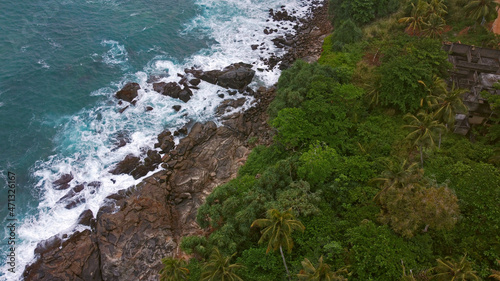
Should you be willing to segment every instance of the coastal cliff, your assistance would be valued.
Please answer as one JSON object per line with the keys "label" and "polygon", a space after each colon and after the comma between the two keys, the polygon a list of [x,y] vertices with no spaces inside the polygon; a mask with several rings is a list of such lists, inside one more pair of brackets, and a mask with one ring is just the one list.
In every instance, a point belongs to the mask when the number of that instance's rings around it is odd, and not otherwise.
{"label": "coastal cliff", "polygon": [[[236,88],[254,97],[254,104],[247,111],[226,115],[226,109],[237,108],[243,105],[244,100],[225,100],[217,110],[222,125],[218,126],[213,122],[192,124],[188,134],[175,145],[171,133],[166,131],[159,134],[157,146],[161,149],[160,156],[155,152],[148,153],[147,161],[161,165],[161,170],[143,180],[139,185],[125,189],[109,197],[106,205],[102,206],[96,215],[87,209],[80,217],[79,223],[90,228],[66,237],[54,237],[39,244],[35,252],[37,260],[25,268],[24,280],[157,280],[163,256],[181,255],[179,245],[182,237],[195,234],[206,235],[196,223],[196,214],[199,206],[215,187],[233,178],[255,144],[270,144],[273,135],[267,123],[267,107],[274,97],[274,88],[253,90],[245,86],[250,82],[239,78],[237,68],[235,72],[191,70],[185,70],[187,74],[214,84],[220,79],[223,87]],[[283,70],[299,58],[311,62],[317,60],[321,52],[322,41],[331,30],[327,15],[326,0],[315,8],[310,19],[300,19],[301,24],[297,23],[297,33],[291,38],[277,37],[273,40],[276,46],[288,49],[283,57],[272,58],[267,63],[271,68],[279,63]],[[113,171],[133,174],[140,165],[154,167],[149,163],[139,164],[135,161],[127,161],[137,167],[127,167],[125,158],[123,169]],[[282,12],[270,11],[270,16],[274,21],[298,20]],[[186,91],[185,96],[189,96],[189,88],[185,86],[178,92]],[[133,102],[134,96],[126,95],[128,102]],[[217,79],[210,78],[216,72]],[[161,85],[163,90],[168,85]],[[122,97],[124,92],[116,96]]]}

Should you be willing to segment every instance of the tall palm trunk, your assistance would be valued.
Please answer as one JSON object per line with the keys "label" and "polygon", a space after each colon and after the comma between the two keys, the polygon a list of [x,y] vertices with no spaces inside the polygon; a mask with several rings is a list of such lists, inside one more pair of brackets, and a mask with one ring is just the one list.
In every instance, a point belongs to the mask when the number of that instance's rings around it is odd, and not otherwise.
{"label": "tall palm trunk", "polygon": [[423,169],[423,149],[422,145],[419,146],[420,152],[420,158],[421,166]]}
{"label": "tall palm trunk", "polygon": [[280,244],[280,251],[283,261],[287,274],[287,276],[289,279],[290,280],[291,280],[289,272],[285,259],[282,249],[281,245]]}
{"label": "tall palm trunk", "polygon": [[439,137],[438,148],[440,149],[441,144],[442,132],[440,129],[439,133]]}

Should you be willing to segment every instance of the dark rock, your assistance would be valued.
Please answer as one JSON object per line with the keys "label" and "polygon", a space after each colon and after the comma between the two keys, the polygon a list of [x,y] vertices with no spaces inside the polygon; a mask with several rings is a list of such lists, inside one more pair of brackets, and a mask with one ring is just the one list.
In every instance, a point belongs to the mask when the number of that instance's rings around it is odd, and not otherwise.
{"label": "dark rock", "polygon": [[219,116],[225,114],[230,107],[233,108],[237,108],[241,106],[246,102],[246,98],[240,98],[235,100],[231,99],[225,100],[217,107],[216,111],[216,115]]}
{"label": "dark rock", "polygon": [[144,176],[150,171],[145,165],[141,164],[142,165],[138,165],[134,170],[130,172],[130,175],[132,175],[134,179],[138,179]]}
{"label": "dark rock", "polygon": [[70,185],[69,184],[73,178],[72,174],[64,174],[57,180],[53,182],[54,189],[59,190],[63,190],[69,188]]}
{"label": "dark rock", "polygon": [[220,98],[224,98],[225,97],[224,94],[218,94],[219,99]]}
{"label": "dark rock", "polygon": [[35,254],[40,255],[41,255],[46,252],[51,250],[52,249],[60,247],[62,243],[62,239],[57,236],[52,236],[52,237],[46,240],[39,242],[36,247],[34,251]]}
{"label": "dark rock", "polygon": [[178,84],[174,82],[170,82],[165,85],[163,89],[163,93],[161,94],[169,96],[173,98],[179,98],[179,94],[181,93],[182,89]]}
{"label": "dark rock", "polygon": [[109,171],[110,173],[115,175],[122,174],[130,174],[140,162],[140,158],[135,156],[131,154],[130,154],[125,157],[125,159],[118,163],[115,168]]}
{"label": "dark rock", "polygon": [[113,139],[111,140],[116,147],[112,150],[115,150],[126,145],[129,141],[130,143],[129,131],[125,130],[120,130],[122,131],[118,131],[117,133],[113,135]]}
{"label": "dark rock", "polygon": [[176,105],[172,106],[173,109],[177,112],[181,110],[181,105]]}
{"label": "dark rock", "polygon": [[92,234],[90,230],[84,230],[86,231],[73,233],[66,241],[62,241],[59,237],[53,237],[46,241],[39,243],[35,251],[40,257],[33,263],[27,266],[22,274],[25,281],[50,280],[58,281],[69,280],[79,280],[94,281],[103,280],[101,274],[101,267],[97,242],[96,235]]}
{"label": "dark rock", "polygon": [[241,89],[250,84],[255,74],[255,71],[251,69],[252,65],[241,63],[237,63],[232,65],[225,68],[222,73],[218,78],[217,84],[221,86],[236,89]]}
{"label": "dark rock", "polygon": [[182,77],[181,81],[180,79],[178,83],[178,84],[183,85],[185,85],[187,81],[187,78],[183,76]]}
{"label": "dark rock", "polygon": [[187,126],[184,126],[178,130],[179,133],[183,135],[186,135],[188,131],[188,130]]}
{"label": "dark rock", "polygon": [[149,106],[147,106],[146,109],[146,111],[152,111],[153,109],[153,107]]}
{"label": "dark rock", "polygon": [[161,74],[151,75],[150,78],[149,76],[146,82],[149,83],[153,83],[158,81],[163,78],[168,77],[169,75],[165,73]]}
{"label": "dark rock", "polygon": [[91,210],[88,209],[86,210],[80,214],[79,219],[78,217],[77,223],[83,225],[87,226],[91,226],[92,222],[93,218],[94,220],[93,214]]}
{"label": "dark rock", "polygon": [[67,209],[72,209],[76,207],[81,204],[86,202],[86,199],[82,197],[77,197],[79,198],[76,198],[69,203],[64,207]]}
{"label": "dark rock", "polygon": [[96,188],[99,188],[102,184],[102,183],[98,181],[94,181],[90,183],[89,182],[88,186]]}
{"label": "dark rock", "polygon": [[58,202],[61,202],[70,199],[74,197],[80,192],[84,189],[84,185],[82,184],[80,184],[76,186],[68,192],[63,197],[58,200]]}
{"label": "dark rock", "polygon": [[256,49],[260,46],[257,44],[253,45],[251,45],[251,49],[254,50],[258,50]]}
{"label": "dark rock", "polygon": [[163,94],[164,90],[164,89],[167,84],[166,82],[160,82],[158,83],[153,83],[153,87],[154,91],[159,92],[157,93]]}
{"label": "dark rock", "polygon": [[217,84],[218,77],[220,76],[221,72],[222,71],[216,70],[212,70],[210,71],[202,72],[200,76],[196,78],[198,78],[212,84]]}
{"label": "dark rock", "polygon": [[227,93],[231,96],[233,96],[237,94],[237,91],[227,91]]}
{"label": "dark rock", "polygon": [[190,80],[189,79],[189,83],[192,85],[197,86],[200,84],[201,80],[198,78],[194,78]]}
{"label": "dark rock", "polygon": [[158,145],[157,147],[161,148],[162,152],[163,153],[167,153],[176,146],[175,145],[175,144],[173,136],[172,136],[170,131],[166,130],[165,131],[158,135]]}
{"label": "dark rock", "polygon": [[189,87],[185,87],[179,94],[179,96],[178,98],[184,102],[188,102],[193,94]]}
{"label": "dark rock", "polygon": [[115,94],[115,97],[122,100],[130,102],[137,97],[138,93],[137,93],[140,88],[140,85],[137,83],[127,83],[122,89]]}
{"label": "dark rock", "polygon": [[144,159],[144,163],[143,165],[149,170],[147,171],[152,171],[162,162],[160,154],[155,150],[148,150],[147,155]]}
{"label": "dark rock", "polygon": [[222,70],[214,70],[206,71],[194,70],[186,69],[185,71],[204,81],[221,86],[226,88],[241,89],[248,85],[252,80],[255,74],[255,70],[252,70],[252,65],[239,62],[226,67]]}
{"label": "dark rock", "polygon": [[129,108],[128,104],[127,106],[126,106],[123,108],[119,110],[119,112],[120,114],[124,112],[127,108]]}

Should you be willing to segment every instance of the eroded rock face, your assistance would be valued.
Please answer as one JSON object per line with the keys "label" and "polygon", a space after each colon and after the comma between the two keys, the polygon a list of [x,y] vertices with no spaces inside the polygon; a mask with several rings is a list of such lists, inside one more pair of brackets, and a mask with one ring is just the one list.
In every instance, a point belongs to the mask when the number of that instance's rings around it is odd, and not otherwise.
{"label": "eroded rock face", "polygon": [[80,280],[98,281],[102,280],[100,266],[99,250],[96,241],[96,235],[89,230],[73,234],[70,238],[63,242],[60,238],[55,237],[49,240],[50,242],[38,246],[35,252],[41,255],[36,262],[26,267],[25,271],[23,275],[25,280],[49,280],[53,281]]}
{"label": "eroded rock face", "polygon": [[177,246],[172,234],[170,221],[172,216],[170,209],[166,207],[165,201],[166,193],[153,182],[145,182],[142,188],[140,198],[128,198],[117,201],[117,208],[103,208],[99,211],[96,232],[100,252],[102,276],[103,280],[157,280],[158,272],[162,267],[161,259],[173,251]]}

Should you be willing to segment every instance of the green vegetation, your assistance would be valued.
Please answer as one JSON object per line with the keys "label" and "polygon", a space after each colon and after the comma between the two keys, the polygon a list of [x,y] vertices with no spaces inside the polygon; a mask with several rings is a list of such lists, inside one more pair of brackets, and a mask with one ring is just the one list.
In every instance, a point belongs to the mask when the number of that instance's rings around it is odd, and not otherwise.
{"label": "green vegetation", "polygon": [[171,281],[184,280],[188,280],[189,273],[189,269],[187,269],[187,263],[183,260],[178,259],[170,257],[162,258],[162,263],[164,267],[160,272],[160,281]]}
{"label": "green vegetation", "polygon": [[230,262],[232,258],[237,254],[235,253],[230,256],[223,256],[217,248],[213,248],[210,257],[205,265],[204,264],[203,271],[201,277],[201,281],[243,281],[236,273],[237,270],[243,267],[241,264],[231,264]]}
{"label": "green vegetation", "polygon": [[[466,112],[460,98],[464,91],[446,83],[450,65],[439,38],[486,46],[495,38],[466,7],[469,1],[461,0],[394,1],[388,0],[330,0],[334,24],[343,22],[337,33],[325,39],[322,56],[317,63],[297,62],[280,76],[275,99],[269,107],[269,122],[276,130],[273,145],[255,147],[235,179],[215,189],[198,210],[197,222],[210,235],[186,237],[180,247],[193,257],[189,265],[190,280],[198,280],[214,270],[214,250],[228,266],[232,256],[237,260],[237,276],[243,280],[482,280],[498,278],[500,249],[500,98],[491,95],[490,103],[495,114],[487,125],[473,127],[474,140],[452,133],[455,114]],[[358,29],[362,31],[363,41],[357,39]]]}

